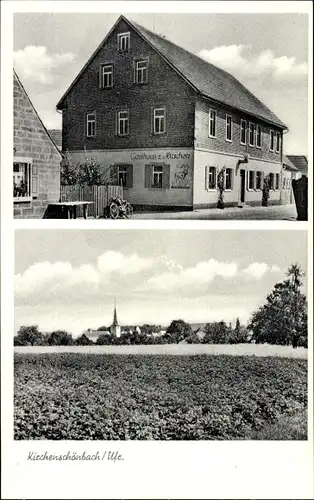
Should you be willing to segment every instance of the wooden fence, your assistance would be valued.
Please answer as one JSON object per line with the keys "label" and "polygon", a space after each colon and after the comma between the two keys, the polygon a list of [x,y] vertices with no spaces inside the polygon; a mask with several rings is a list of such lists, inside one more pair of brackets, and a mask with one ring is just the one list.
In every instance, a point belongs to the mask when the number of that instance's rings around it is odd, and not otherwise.
{"label": "wooden fence", "polygon": [[[123,197],[123,187],[118,185],[87,186],[83,187],[76,185],[72,185],[68,186],[61,186],[60,195],[60,201],[90,201],[95,202],[88,207],[88,215],[96,218],[104,216],[104,209],[108,204],[111,197],[119,196]],[[77,214],[78,218],[83,216],[83,211],[82,207],[78,207]]]}

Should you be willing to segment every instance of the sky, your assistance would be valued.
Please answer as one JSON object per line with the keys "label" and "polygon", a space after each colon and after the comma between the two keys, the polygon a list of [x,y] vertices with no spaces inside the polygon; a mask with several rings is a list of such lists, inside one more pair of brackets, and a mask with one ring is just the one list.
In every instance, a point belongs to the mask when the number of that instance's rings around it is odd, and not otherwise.
{"label": "sky", "polygon": [[21,325],[38,325],[41,331],[49,332],[58,329],[64,329],[76,336],[88,328],[108,327],[112,322],[114,298],[117,302],[118,319],[121,325],[140,325],[147,323],[168,326],[173,319],[182,319],[191,323],[199,323],[224,320],[234,324],[237,317],[244,323],[248,321],[252,312],[264,302],[275,283],[284,279],[287,268],[294,262],[299,262],[303,269],[307,269],[306,251],[307,247],[305,231],[262,230],[258,231],[228,230],[98,230],[28,230],[16,230],[15,244],[15,333]]}
{"label": "sky", "polygon": [[[308,16],[304,14],[140,14],[128,14],[130,19],[157,33],[165,35],[168,39],[231,73],[268,106],[288,126],[289,131],[284,139],[284,153],[289,154],[308,154]],[[54,13],[15,13],[14,18],[14,65],[33,103],[47,128],[61,128],[61,115],[55,111],[56,104],[116,21],[120,14]]]}

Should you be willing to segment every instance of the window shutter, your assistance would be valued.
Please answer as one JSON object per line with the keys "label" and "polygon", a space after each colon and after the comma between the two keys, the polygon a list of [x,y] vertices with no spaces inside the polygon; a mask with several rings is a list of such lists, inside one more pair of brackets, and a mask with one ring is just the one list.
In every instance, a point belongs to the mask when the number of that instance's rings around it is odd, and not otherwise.
{"label": "window shutter", "polygon": [[35,165],[29,165],[29,167],[31,170],[30,176],[31,178],[31,191],[34,195],[38,194],[38,177],[37,166]]}
{"label": "window shutter", "polygon": [[152,165],[145,165],[145,188],[151,188],[152,186],[152,169],[153,169]]}
{"label": "window shutter", "polygon": [[165,189],[169,189],[170,187],[170,165],[164,165],[163,168],[162,185],[163,188]]}
{"label": "window shutter", "polygon": [[126,188],[133,188],[133,166],[132,164],[128,164],[126,168]]}
{"label": "window shutter", "polygon": [[207,166],[205,166],[205,190],[208,190],[209,182],[209,167]]}

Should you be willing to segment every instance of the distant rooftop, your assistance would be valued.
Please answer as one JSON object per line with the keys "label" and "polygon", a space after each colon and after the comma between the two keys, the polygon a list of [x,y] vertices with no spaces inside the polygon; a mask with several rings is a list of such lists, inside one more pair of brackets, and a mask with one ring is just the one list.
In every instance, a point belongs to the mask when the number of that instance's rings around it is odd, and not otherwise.
{"label": "distant rooftop", "polygon": [[48,129],[48,132],[50,136],[60,151],[62,151],[62,130],[56,129]]}
{"label": "distant rooftop", "polygon": [[303,155],[286,155],[287,157],[290,161],[296,168],[299,171],[303,174],[306,175],[308,174],[308,161],[307,156]]}

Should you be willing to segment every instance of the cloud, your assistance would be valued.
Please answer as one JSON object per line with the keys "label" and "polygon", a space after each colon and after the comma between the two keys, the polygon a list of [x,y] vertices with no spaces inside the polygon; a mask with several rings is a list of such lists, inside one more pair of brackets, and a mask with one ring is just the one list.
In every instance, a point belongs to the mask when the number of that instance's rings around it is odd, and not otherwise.
{"label": "cloud", "polygon": [[262,278],[269,269],[269,266],[265,263],[260,263],[256,262],[251,264],[245,269],[243,271],[244,274],[251,278],[258,279]]}
{"label": "cloud", "polygon": [[75,58],[75,54],[69,52],[61,54],[57,53],[49,54],[46,47],[29,45],[24,48],[24,49],[14,52],[14,64],[19,75],[21,75],[23,79],[44,84],[51,84],[55,82],[58,77],[57,73],[53,71],[57,70],[66,64],[72,62]]}
{"label": "cloud", "polygon": [[223,263],[219,262],[214,259],[210,259],[210,260],[197,263],[195,267],[177,270],[180,272],[171,271],[165,272],[159,275],[150,278],[137,289],[142,291],[147,290],[169,291],[168,292],[186,287],[191,287],[195,288],[213,281],[218,276],[226,279],[236,275],[238,268],[237,263]]}
{"label": "cloud", "polygon": [[209,50],[205,49],[201,50],[198,54],[200,57],[232,73],[236,76],[249,76],[253,77],[270,76],[277,80],[297,78],[307,75],[308,71],[308,66],[306,62],[298,63],[295,57],[281,56],[277,58],[272,50],[266,50],[258,54],[248,55],[249,45],[237,45],[219,46]]}
{"label": "cloud", "polygon": [[98,274],[92,265],[86,264],[74,269],[69,262],[58,262],[54,263],[44,262],[34,264],[27,268],[24,274],[15,274],[15,296],[16,300],[21,299],[30,299],[31,296],[40,298],[57,292],[58,293],[82,285],[87,287],[97,287],[99,283],[99,278]]}
{"label": "cloud", "polygon": [[155,261],[152,259],[139,257],[136,253],[129,256],[126,256],[119,252],[111,251],[107,251],[102,255],[98,257],[97,266],[99,271],[104,275],[109,275],[112,273],[118,273],[123,276],[125,275],[129,275],[141,272],[150,268],[154,265]]}

